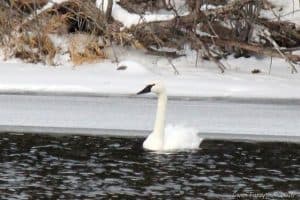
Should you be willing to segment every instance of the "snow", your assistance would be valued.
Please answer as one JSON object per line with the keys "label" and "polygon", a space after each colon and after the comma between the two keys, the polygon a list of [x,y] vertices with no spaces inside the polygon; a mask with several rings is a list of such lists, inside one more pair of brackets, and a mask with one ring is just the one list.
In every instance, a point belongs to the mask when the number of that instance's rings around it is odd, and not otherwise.
{"label": "snow", "polygon": [[123,60],[125,61],[121,61],[118,65],[118,68],[124,66],[122,67],[127,67],[125,68],[123,73],[135,75],[137,74],[142,75],[142,74],[147,75],[145,74],[149,73],[149,70],[148,70],[143,66],[139,63],[131,60]]}
{"label": "snow", "polygon": [[[109,97],[93,97],[49,95],[45,96],[35,95],[2,95],[0,97],[0,132],[41,133],[74,134],[97,135],[140,136],[147,136],[153,128],[157,99],[145,98]],[[239,139],[277,141],[287,141],[300,142],[300,137],[299,133],[300,127],[300,120],[299,116],[300,108],[299,103],[290,101],[278,102],[271,102],[267,101],[263,102],[248,102],[236,100],[225,100],[203,99],[195,101],[180,99],[170,100],[168,102],[166,120],[166,137],[181,137],[176,134],[178,134],[190,141],[186,134],[188,132],[193,135],[191,138],[195,138],[194,132],[197,131],[199,138],[230,139]]]}
{"label": "snow", "polygon": [[[200,60],[196,66],[196,52],[192,51],[187,47],[184,52],[187,56],[172,60],[172,63],[179,72],[179,75],[175,75],[171,64],[168,59],[161,57],[148,55],[141,51],[135,50],[128,48],[114,47],[116,55],[121,63],[116,63],[111,59],[92,64],[84,64],[74,67],[70,61],[70,57],[68,53],[68,39],[61,36],[50,35],[53,43],[61,48],[61,53],[54,58],[55,67],[38,64],[26,64],[17,59],[10,59],[3,62],[3,53],[0,49],[0,93],[22,93],[26,92],[31,93],[56,93],[72,94],[76,93],[94,95],[131,95],[141,89],[144,85],[153,80],[163,80],[167,86],[168,94],[172,97],[211,97],[254,98],[263,98],[300,99],[300,74],[292,74],[288,64],[283,59],[273,58],[271,66],[271,59],[259,57],[243,58],[236,59],[230,56],[228,60],[221,60],[227,68],[224,74],[221,74],[215,64],[211,62]],[[123,23],[127,27],[137,24],[144,20],[148,21],[167,20],[174,18],[174,13],[168,12],[162,13],[147,13],[141,16],[136,14],[130,13],[121,7],[114,0],[112,16]],[[285,1],[273,0],[271,2],[280,7],[273,9],[282,16],[292,11],[293,7],[292,0],[289,4]],[[300,12],[293,12],[295,13],[284,16],[285,19],[299,23]],[[106,9],[107,5],[107,0],[97,0],[96,5],[101,9]],[[65,0],[56,0],[49,3],[40,10],[46,9],[57,3],[63,2]],[[174,5],[178,10],[183,6],[182,1],[176,0]],[[274,15],[271,11],[261,13],[273,19]],[[295,1],[294,9],[300,9],[299,1]],[[262,72],[258,74],[250,73],[253,69],[258,69]],[[106,49],[106,53],[111,55],[107,57],[113,58],[111,49]],[[126,66],[125,70],[117,70],[118,66]],[[187,14],[186,10],[180,14]],[[281,11],[278,9],[282,7]]]}
{"label": "snow", "polygon": [[223,6],[217,6],[209,4],[206,4],[201,6],[201,10],[204,11],[212,9],[216,9],[221,7]]}
{"label": "snow", "polygon": [[296,0],[269,0],[270,4],[271,3],[276,7],[272,10],[276,13],[277,16],[274,16],[274,13],[271,11],[265,11],[261,13],[262,15],[263,16],[272,19],[276,19],[278,16],[281,20],[285,20],[290,21],[296,24],[297,27],[300,28],[300,1]]}
{"label": "snow", "polygon": [[[222,74],[214,63],[200,59],[196,65],[197,54],[187,46],[184,52],[186,56],[180,57],[171,61],[163,57],[147,55],[143,52],[129,48],[114,47],[114,52],[120,62],[115,62],[111,59],[103,60],[97,63],[74,66],[70,61],[70,57],[68,53],[68,38],[55,35],[49,35],[55,46],[60,47],[61,53],[56,55],[54,62],[57,66],[46,66],[42,64],[28,64],[18,59],[4,60],[4,52],[0,51],[0,131],[41,132],[49,132],[77,134],[101,134],[101,129],[105,134],[115,131],[119,134],[132,135],[136,134],[145,136],[152,127],[156,101],[150,98],[142,98],[135,95],[139,91],[147,84],[155,80],[163,80],[166,85],[169,98],[169,102],[166,132],[166,137],[173,137],[175,133],[178,140],[166,140],[178,143],[183,138],[188,139],[184,144],[189,144],[199,136],[193,133],[200,133],[202,138],[238,138],[272,140],[277,136],[279,141],[299,139],[299,116],[300,84],[300,73],[292,74],[288,63],[281,59],[274,57],[270,66],[271,59],[262,57],[238,58],[230,57],[226,60],[220,60],[228,69]],[[144,20],[148,22],[174,19],[174,14],[170,12],[148,13],[141,15],[130,13],[121,7],[114,1],[112,16],[120,21],[127,27],[138,24]],[[276,10],[282,18],[300,23],[300,12],[285,15],[291,11],[292,5],[278,0],[271,0],[275,4],[283,7],[282,11]],[[107,1],[96,0],[98,8],[104,3],[103,9],[107,8]],[[49,8],[60,1],[52,1],[39,11]],[[270,18],[274,18],[273,12],[268,11],[261,13]],[[112,49],[105,49],[108,57],[113,58]],[[181,6],[182,1],[173,1],[177,10]],[[272,104],[274,99],[283,99],[282,104]],[[261,72],[255,75],[250,72],[256,68]],[[295,8],[300,8],[299,2],[295,0]],[[172,65],[178,70],[179,74],[175,74]],[[258,103],[253,103],[252,99],[259,99]],[[187,11],[183,10],[180,14],[185,15]],[[221,102],[212,100],[222,98]],[[190,101],[185,99],[197,99],[197,101]],[[153,97],[153,95],[146,95],[142,97]],[[36,96],[27,94],[42,94]],[[232,103],[228,99],[237,101]],[[183,122],[187,126],[180,126]],[[175,146],[171,142],[168,146]],[[243,98],[242,102],[236,100]],[[18,96],[13,94],[23,94]],[[188,135],[194,137],[184,137]],[[300,51],[294,53],[300,54]]]}
{"label": "snow", "polygon": [[[118,55],[121,62],[118,64],[108,60],[99,63],[89,64],[84,64],[76,67],[69,65],[55,66],[45,66],[41,64],[25,64],[18,60],[0,61],[0,92],[5,93],[13,92],[20,93],[28,92],[39,93],[56,93],[54,92],[69,94],[80,93],[92,95],[132,95],[144,87],[145,84],[154,80],[163,80],[167,86],[168,94],[172,97],[221,97],[244,98],[265,98],[300,99],[300,78],[299,74],[291,74],[288,63],[281,59],[273,58],[273,63],[270,70],[270,59],[266,58],[230,58],[224,62],[228,69],[222,75],[213,63],[206,61],[199,61],[198,66],[195,66],[195,58],[192,51],[187,57],[182,57],[171,61],[176,67],[180,74],[175,75],[172,67],[167,59],[148,55],[128,49],[122,54]],[[250,73],[254,69],[258,69],[262,72],[258,74]],[[117,70],[118,66],[126,66],[126,70]]]}
{"label": "snow", "polygon": [[[113,1],[112,16],[115,20],[122,22],[125,27],[129,28],[134,25],[145,22],[165,21],[175,18],[175,13],[164,13],[166,14],[153,13],[140,15],[128,12],[128,11],[124,9],[119,5],[118,5],[116,1]],[[97,0],[96,2],[96,6],[100,9],[106,11],[108,4],[108,0]],[[181,13],[180,12],[181,16],[186,15],[189,13],[187,12],[183,12],[185,13]]]}

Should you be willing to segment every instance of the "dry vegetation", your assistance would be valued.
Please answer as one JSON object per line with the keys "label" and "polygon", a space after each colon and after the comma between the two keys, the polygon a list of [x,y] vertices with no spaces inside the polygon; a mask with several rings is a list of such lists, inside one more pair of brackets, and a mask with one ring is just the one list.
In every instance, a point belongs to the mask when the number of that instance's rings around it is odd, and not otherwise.
{"label": "dry vegetation", "polygon": [[101,50],[101,46],[102,46],[99,42],[99,40],[94,35],[86,34],[74,34],[70,39],[69,50],[71,59],[75,65],[80,65],[80,64],[88,62],[89,63],[97,61],[97,60],[106,58],[105,52]]}
{"label": "dry vegetation", "polygon": [[[56,54],[60,52],[61,48],[55,45],[49,36],[54,35],[69,35],[66,40],[69,45],[69,52],[71,60],[76,66],[85,62],[93,62],[97,60],[107,58],[102,50],[103,46],[99,40],[106,30],[107,23],[104,15],[97,9],[92,1],[85,2],[84,4],[79,0],[74,0],[55,5],[51,8],[47,9],[40,13],[37,13],[38,9],[45,5],[49,1],[43,0],[18,0],[20,1],[2,2],[0,5],[2,11],[0,21],[1,27],[0,31],[1,41],[1,45],[7,57],[14,56],[28,62],[36,63],[41,62],[51,65],[55,65],[53,60]],[[7,16],[12,16],[12,20]]]}
{"label": "dry vegetation", "polygon": [[15,41],[12,43],[13,47],[11,47],[12,50],[15,56],[22,59],[27,62],[33,62],[31,63],[41,62],[45,62],[50,65],[54,63],[52,61],[56,53],[56,49],[54,45],[50,39],[46,34],[37,34],[31,33],[33,34],[21,34],[12,40]]}
{"label": "dry vegetation", "polygon": [[[29,62],[43,62],[48,64],[55,65],[54,59],[56,54],[60,53],[61,48],[53,43],[49,35],[72,35],[68,39],[68,52],[74,64],[80,64],[106,58],[104,49],[114,43],[120,45],[144,49],[151,53],[169,57],[183,56],[180,51],[188,44],[192,49],[196,50],[203,59],[209,59],[216,63],[223,73],[225,68],[219,60],[233,53],[236,57],[249,56],[253,54],[274,57],[280,57],[287,60],[291,67],[291,72],[297,72],[297,65],[300,61],[300,57],[292,52],[300,48],[300,30],[296,29],[295,24],[278,20],[271,21],[258,15],[262,9],[273,10],[273,5],[266,0],[242,0],[238,1],[216,0],[197,1],[193,0],[187,0],[185,5],[191,13],[185,16],[179,16],[171,1],[161,0],[120,0],[119,4],[128,11],[140,14],[151,12],[161,9],[166,9],[178,16],[172,20],[147,23],[143,22],[130,28],[121,29],[122,24],[112,19],[108,13],[104,13],[97,9],[93,0],[82,1],[78,0],[70,0],[52,7],[41,12],[38,10],[48,3],[48,0],[5,0],[0,2],[0,44],[6,53],[7,57],[14,56]],[[223,5],[223,7],[215,9],[200,9],[205,3],[215,5]],[[161,51],[165,47],[174,51]],[[206,33],[205,35],[198,33],[201,31]]]}

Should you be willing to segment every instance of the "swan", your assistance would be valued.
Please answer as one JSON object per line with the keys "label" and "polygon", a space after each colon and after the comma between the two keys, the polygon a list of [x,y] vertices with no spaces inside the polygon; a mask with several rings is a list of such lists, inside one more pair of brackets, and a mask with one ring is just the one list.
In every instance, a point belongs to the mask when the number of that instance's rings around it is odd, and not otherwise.
{"label": "swan", "polygon": [[153,132],[149,134],[145,141],[143,143],[143,148],[149,150],[158,151],[180,149],[191,149],[198,148],[202,140],[194,129],[177,126],[167,126],[165,129],[165,122],[167,101],[168,99],[166,89],[162,81],[155,81],[145,86],[146,87],[136,94],[139,95],[152,92],[156,94],[158,98],[157,109],[156,115]]}

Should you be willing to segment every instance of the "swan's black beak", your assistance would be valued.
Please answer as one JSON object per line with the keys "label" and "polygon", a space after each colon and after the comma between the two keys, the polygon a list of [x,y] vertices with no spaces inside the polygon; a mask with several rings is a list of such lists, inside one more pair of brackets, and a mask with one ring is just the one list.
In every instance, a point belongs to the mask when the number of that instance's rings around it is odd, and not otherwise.
{"label": "swan's black beak", "polygon": [[151,92],[151,88],[155,85],[153,84],[149,84],[151,85],[147,85],[144,89],[137,93],[137,95],[138,95]]}

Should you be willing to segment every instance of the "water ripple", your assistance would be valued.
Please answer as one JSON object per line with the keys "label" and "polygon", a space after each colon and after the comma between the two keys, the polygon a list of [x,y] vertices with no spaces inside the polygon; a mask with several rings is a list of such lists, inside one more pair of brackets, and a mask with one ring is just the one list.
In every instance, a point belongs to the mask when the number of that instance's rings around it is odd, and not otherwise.
{"label": "water ripple", "polygon": [[137,138],[83,137],[78,136],[66,137],[57,137],[42,135],[22,135],[0,134],[0,199],[99,199],[103,198],[107,199],[119,198],[123,199],[134,198],[173,199],[181,198],[190,199],[242,199],[243,197],[251,199],[251,195],[264,196],[273,199],[295,199],[300,198],[300,144],[272,143],[250,143],[215,141],[204,141],[199,150],[161,154],[145,151],[141,148],[143,139]]}

